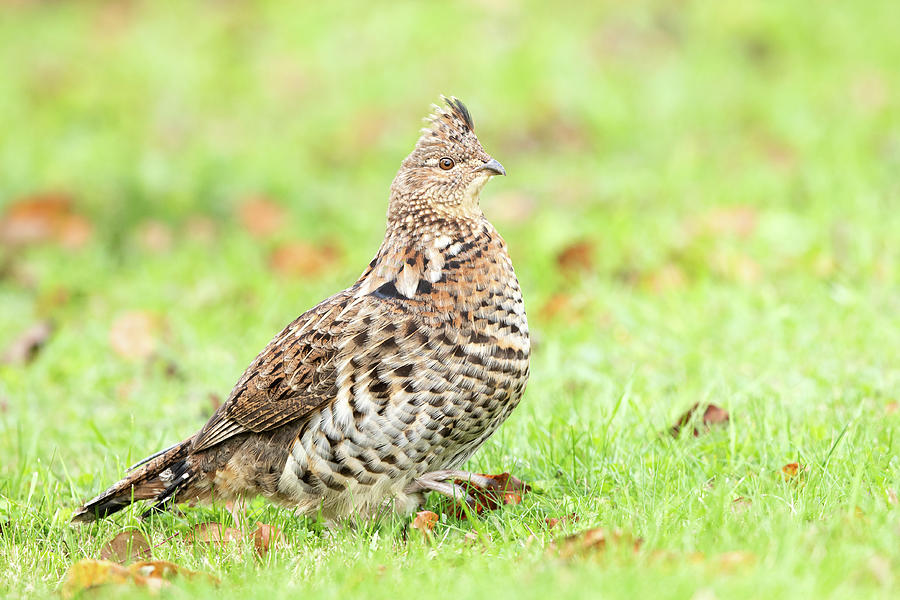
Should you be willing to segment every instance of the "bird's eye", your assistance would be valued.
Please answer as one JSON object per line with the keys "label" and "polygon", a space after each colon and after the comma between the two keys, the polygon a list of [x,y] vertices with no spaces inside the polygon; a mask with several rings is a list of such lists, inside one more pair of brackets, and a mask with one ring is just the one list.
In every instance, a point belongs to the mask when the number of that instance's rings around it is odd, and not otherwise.
{"label": "bird's eye", "polygon": [[455,164],[452,158],[446,157],[440,158],[439,164],[440,168],[444,170],[449,170],[453,168]]}

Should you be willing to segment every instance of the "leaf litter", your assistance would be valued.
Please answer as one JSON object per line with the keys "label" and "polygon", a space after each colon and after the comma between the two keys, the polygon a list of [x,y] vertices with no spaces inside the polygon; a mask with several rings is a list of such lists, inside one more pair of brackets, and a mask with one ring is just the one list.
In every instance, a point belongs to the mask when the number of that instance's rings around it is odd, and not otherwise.
{"label": "leaf litter", "polygon": [[119,563],[126,563],[138,558],[148,558],[151,554],[151,547],[149,542],[142,532],[138,530],[127,530],[121,532],[104,545],[100,553],[100,559],[112,561]]}
{"label": "leaf litter", "polygon": [[724,425],[729,422],[730,416],[728,412],[715,404],[709,404],[702,408],[700,403],[695,403],[691,408],[680,416],[675,424],[670,428],[669,433],[674,437],[678,437],[682,429],[688,426],[692,426],[692,434],[695,438],[710,430],[711,426],[718,425]]}
{"label": "leaf litter", "polygon": [[19,365],[25,365],[33,360],[51,337],[55,327],[50,320],[44,320],[34,324],[18,336],[6,349],[0,357],[0,364]]}
{"label": "leaf litter", "polygon": [[126,567],[108,560],[82,559],[70,567],[65,577],[60,591],[63,598],[68,599],[80,595],[83,591],[103,586],[144,587],[154,591],[170,586],[172,580],[181,577],[189,579],[203,577],[212,583],[218,584],[220,580],[208,573],[192,571],[168,561],[144,561],[136,562]]}

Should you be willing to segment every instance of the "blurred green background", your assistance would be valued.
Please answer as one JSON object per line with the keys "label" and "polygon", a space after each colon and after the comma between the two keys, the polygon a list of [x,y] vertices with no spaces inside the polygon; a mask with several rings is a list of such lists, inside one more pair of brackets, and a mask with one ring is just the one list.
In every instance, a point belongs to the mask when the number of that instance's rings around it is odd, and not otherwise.
{"label": "blurred green background", "polygon": [[[88,533],[73,533],[64,525],[74,505],[111,482],[127,464],[198,429],[259,349],[289,320],[357,277],[382,240],[388,185],[440,93],[466,101],[483,145],[510,173],[491,182],[482,195],[484,211],[510,243],[535,338],[533,376],[522,407],[474,460],[476,468],[513,471],[544,486],[534,511],[576,505],[584,521],[623,524],[654,546],[709,552],[749,547],[760,556],[759,573],[775,570],[761,589],[749,576],[721,583],[724,595],[865,588],[889,590],[894,580],[868,574],[871,547],[893,568],[900,565],[890,493],[900,482],[892,445],[900,386],[900,45],[900,2],[595,2],[289,3],[224,1],[211,2],[0,2],[0,351],[8,347],[0,372],[0,522],[5,522],[0,567],[21,574],[0,590],[15,595],[51,589],[74,558],[91,553]],[[660,447],[652,440],[693,402],[716,402],[732,412],[732,426],[712,441]],[[870,516],[863,542],[814,531],[794,518],[834,520],[855,506]],[[750,525],[692,492],[717,475],[725,478],[724,507],[737,496],[754,498]],[[793,459],[812,466],[809,490],[785,490],[778,469]],[[32,355],[15,346],[23,331],[46,320],[55,328]],[[628,563],[621,593],[646,591],[642,565]],[[668,572],[671,594],[696,589],[699,575]],[[36,538],[49,553],[25,557],[24,548]],[[823,559],[813,551],[827,547],[842,549]]]}

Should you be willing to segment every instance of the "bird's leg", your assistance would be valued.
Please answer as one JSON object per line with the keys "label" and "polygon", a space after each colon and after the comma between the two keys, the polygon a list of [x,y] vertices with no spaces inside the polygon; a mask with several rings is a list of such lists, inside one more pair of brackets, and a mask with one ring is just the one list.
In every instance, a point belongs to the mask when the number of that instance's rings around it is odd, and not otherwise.
{"label": "bird's leg", "polygon": [[434,491],[458,500],[464,500],[470,507],[474,508],[476,501],[474,497],[468,493],[464,487],[455,482],[459,481],[483,490],[494,490],[498,488],[498,482],[487,476],[460,470],[447,469],[430,472],[423,475],[412,482],[406,489],[405,493],[414,493],[426,491]]}
{"label": "bird's leg", "polygon": [[407,494],[414,494],[422,492],[434,491],[455,499],[464,501],[470,506],[474,506],[475,500],[461,487],[452,482],[448,482],[431,479],[426,476],[422,476],[411,483],[404,491]]}
{"label": "bird's leg", "polygon": [[235,499],[226,503],[226,507],[231,515],[234,522],[235,528],[243,532],[245,531],[244,526],[246,525],[247,507],[246,499],[242,496],[237,496]]}
{"label": "bird's leg", "polygon": [[406,490],[415,492],[435,491],[454,498],[464,500],[469,508],[479,513],[484,509],[493,510],[504,504],[518,504],[523,494],[531,489],[528,485],[507,473],[487,475],[452,469],[429,472],[415,480]]}

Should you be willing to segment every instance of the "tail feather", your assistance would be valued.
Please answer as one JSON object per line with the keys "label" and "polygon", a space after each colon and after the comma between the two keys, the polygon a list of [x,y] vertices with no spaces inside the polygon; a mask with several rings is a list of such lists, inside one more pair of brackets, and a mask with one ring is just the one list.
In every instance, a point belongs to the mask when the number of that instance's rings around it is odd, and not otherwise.
{"label": "tail feather", "polygon": [[191,441],[188,439],[164,451],[155,454],[133,466],[125,477],[77,510],[72,518],[72,522],[87,522],[108,516],[128,506],[138,500],[155,499],[157,507],[173,500],[176,493],[190,480],[191,474],[187,459]]}

